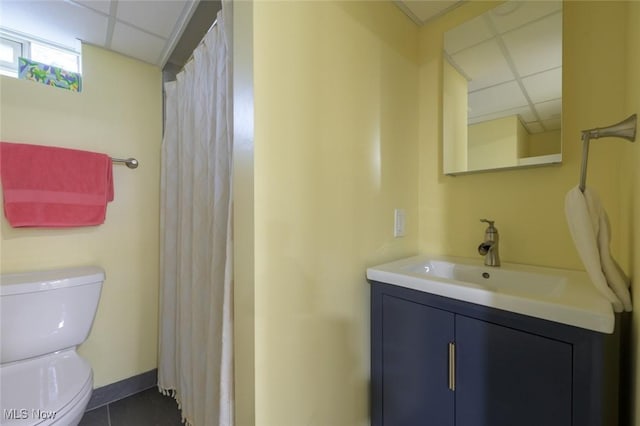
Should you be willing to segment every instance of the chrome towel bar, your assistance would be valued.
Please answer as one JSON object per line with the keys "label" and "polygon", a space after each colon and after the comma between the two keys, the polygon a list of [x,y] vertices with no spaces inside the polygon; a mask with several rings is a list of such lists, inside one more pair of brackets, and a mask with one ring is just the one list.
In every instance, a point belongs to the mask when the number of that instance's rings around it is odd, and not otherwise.
{"label": "chrome towel bar", "polygon": [[137,160],[134,158],[120,159],[111,157],[112,163],[116,163],[125,164],[128,168],[133,169],[137,168],[139,164]]}

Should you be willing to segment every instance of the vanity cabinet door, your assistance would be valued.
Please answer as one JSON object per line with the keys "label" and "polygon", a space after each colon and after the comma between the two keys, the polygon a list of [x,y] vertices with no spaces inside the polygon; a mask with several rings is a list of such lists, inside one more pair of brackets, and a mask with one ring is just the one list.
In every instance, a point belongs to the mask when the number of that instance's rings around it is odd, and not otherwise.
{"label": "vanity cabinet door", "polygon": [[449,356],[448,347],[454,338],[454,314],[403,299],[388,295],[382,295],[380,315],[376,318],[381,322],[381,360],[374,355],[374,361],[381,370],[380,380],[374,384],[374,406],[376,397],[381,398],[379,407],[373,421],[373,425],[396,426],[454,426],[454,392],[449,390],[448,381]]}
{"label": "vanity cabinet door", "polygon": [[572,344],[551,339],[456,314],[456,426],[568,426],[572,424]]}

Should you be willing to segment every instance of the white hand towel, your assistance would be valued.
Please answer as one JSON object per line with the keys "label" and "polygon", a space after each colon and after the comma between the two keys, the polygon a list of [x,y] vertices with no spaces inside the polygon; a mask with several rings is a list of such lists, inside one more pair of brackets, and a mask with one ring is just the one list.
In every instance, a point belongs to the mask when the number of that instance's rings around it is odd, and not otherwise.
{"label": "white hand towel", "polygon": [[565,198],[565,214],[574,243],[587,272],[596,288],[612,303],[615,312],[632,311],[631,299],[629,291],[629,280],[610,254],[609,246],[610,242],[610,228],[608,216],[596,194],[587,188],[583,194],[577,186],[568,192]]}

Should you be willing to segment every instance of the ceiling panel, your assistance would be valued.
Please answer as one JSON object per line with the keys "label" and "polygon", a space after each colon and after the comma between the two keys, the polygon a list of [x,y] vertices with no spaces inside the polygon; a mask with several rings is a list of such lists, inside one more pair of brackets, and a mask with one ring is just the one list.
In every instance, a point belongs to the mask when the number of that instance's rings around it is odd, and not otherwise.
{"label": "ceiling panel", "polygon": [[504,33],[546,16],[562,10],[562,1],[558,0],[554,1],[548,1],[529,2],[521,1],[509,1],[502,4],[491,10],[490,15],[495,28],[498,33]]}
{"label": "ceiling panel", "polygon": [[456,1],[438,0],[427,1],[421,0],[406,0],[404,2],[411,11],[423,21],[425,21],[436,15],[440,14],[448,9],[457,2]]}
{"label": "ceiling panel", "polygon": [[520,116],[522,120],[527,121],[533,121],[537,120],[536,116],[532,111],[529,106],[522,106],[524,107],[519,107],[491,113],[485,115],[481,115],[476,117],[470,117],[468,121],[470,125],[473,124],[485,121],[501,118],[506,116],[515,115]]}
{"label": "ceiling panel", "polygon": [[77,38],[93,44],[104,45],[108,22],[107,17],[93,10],[72,2],[58,1],[10,0],[0,0],[0,26],[11,30],[54,42],[75,49],[77,44]]}
{"label": "ceiling panel", "polygon": [[117,18],[122,21],[128,23],[153,34],[158,35],[166,39],[170,37],[177,22],[188,2],[185,0],[168,0],[164,1],[154,2],[152,14],[150,11],[148,2],[142,1],[119,1],[117,9]]}
{"label": "ceiling panel", "polygon": [[472,92],[484,88],[516,79],[495,39],[491,39],[476,46],[472,49],[466,49],[452,56],[456,68],[464,70],[465,76],[470,79],[468,82],[468,89]]}
{"label": "ceiling panel", "polygon": [[485,19],[481,15],[464,23],[448,31],[444,40],[444,47],[447,52],[452,55],[462,50],[494,37],[494,35]]}
{"label": "ceiling panel", "polygon": [[533,75],[522,79],[524,86],[527,91],[532,102],[537,103],[546,101],[556,99],[561,95],[562,87],[562,67],[561,67]]}
{"label": "ceiling panel", "polygon": [[560,117],[562,102],[559,98],[555,100],[549,101],[535,104],[535,108],[541,120],[547,120],[556,118]]}
{"label": "ceiling panel", "polygon": [[502,35],[506,47],[520,76],[527,76],[539,72],[559,67],[562,63],[562,15],[557,13],[543,19],[524,26],[518,29]]}
{"label": "ceiling panel", "polygon": [[537,124],[528,126],[529,130],[544,131],[548,120],[560,118],[562,90],[562,4],[559,0],[525,2],[514,0],[504,3],[484,14],[446,31],[444,38],[445,55],[452,63],[457,71],[468,79],[468,121],[472,123],[517,114],[524,122]]}
{"label": "ceiling panel", "polygon": [[163,39],[144,32],[123,23],[117,22],[114,27],[113,36],[111,44],[111,49],[129,56],[134,56],[142,60],[153,64],[158,62],[158,59],[162,54],[165,43]]}
{"label": "ceiling panel", "polygon": [[518,112],[517,115],[519,115],[523,121],[528,122],[532,122],[537,120],[537,118],[530,106],[526,106],[528,107],[523,107],[521,112]]}
{"label": "ceiling panel", "polygon": [[108,15],[110,14],[110,9],[112,2],[111,0],[74,0],[74,2],[97,11],[103,14]]}
{"label": "ceiling panel", "polygon": [[498,111],[502,111],[519,107],[527,106],[528,102],[518,87],[518,83],[514,81],[502,84],[478,91],[469,93],[468,99],[468,103],[470,107],[469,116],[474,117]]}
{"label": "ceiling panel", "polygon": [[[77,51],[78,40],[108,49],[163,67],[176,45],[199,3],[199,0],[0,0],[0,26],[18,33],[55,43]],[[219,1],[205,0],[209,3],[220,5]],[[210,21],[206,27],[211,27],[212,19],[207,16]]]}

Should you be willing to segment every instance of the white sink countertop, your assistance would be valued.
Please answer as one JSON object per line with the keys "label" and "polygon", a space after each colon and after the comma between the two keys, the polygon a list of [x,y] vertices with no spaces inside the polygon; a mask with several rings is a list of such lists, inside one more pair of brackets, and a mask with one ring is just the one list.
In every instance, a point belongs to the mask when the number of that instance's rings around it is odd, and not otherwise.
{"label": "white sink countertop", "polygon": [[497,267],[484,266],[482,258],[476,259],[457,257],[420,255],[372,267],[367,269],[367,279],[508,311],[604,333],[612,333],[615,325],[615,316],[611,305],[595,288],[586,272],[507,263]]}

